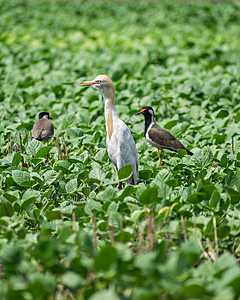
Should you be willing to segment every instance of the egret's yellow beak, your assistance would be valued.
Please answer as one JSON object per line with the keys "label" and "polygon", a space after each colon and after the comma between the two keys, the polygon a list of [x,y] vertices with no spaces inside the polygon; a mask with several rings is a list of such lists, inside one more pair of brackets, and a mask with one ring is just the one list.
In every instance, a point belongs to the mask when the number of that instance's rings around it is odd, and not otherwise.
{"label": "egret's yellow beak", "polygon": [[96,83],[95,81],[83,81],[85,82],[80,82],[79,85],[82,86],[90,86]]}

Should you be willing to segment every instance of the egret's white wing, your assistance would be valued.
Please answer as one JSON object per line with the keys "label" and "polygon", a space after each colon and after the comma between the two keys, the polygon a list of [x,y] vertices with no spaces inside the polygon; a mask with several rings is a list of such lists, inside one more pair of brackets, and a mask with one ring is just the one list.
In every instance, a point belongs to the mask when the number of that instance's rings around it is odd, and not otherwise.
{"label": "egret's white wing", "polygon": [[117,170],[126,165],[131,164],[133,170],[132,177],[127,180],[127,183],[136,184],[138,175],[138,155],[136,147],[135,142],[130,131],[124,122],[118,118],[114,120],[114,130],[110,140],[107,136],[107,150],[110,158],[114,165]]}

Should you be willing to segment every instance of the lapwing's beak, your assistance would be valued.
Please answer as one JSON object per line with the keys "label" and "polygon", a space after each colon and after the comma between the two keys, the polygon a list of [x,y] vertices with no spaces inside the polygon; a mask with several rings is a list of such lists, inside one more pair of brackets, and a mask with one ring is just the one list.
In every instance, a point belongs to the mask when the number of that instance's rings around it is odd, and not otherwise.
{"label": "lapwing's beak", "polygon": [[145,109],[140,109],[142,110],[135,114],[138,115],[144,113]]}
{"label": "lapwing's beak", "polygon": [[97,82],[93,81],[83,81],[85,82],[80,82],[79,85],[83,87],[84,86],[91,86],[95,84]]}

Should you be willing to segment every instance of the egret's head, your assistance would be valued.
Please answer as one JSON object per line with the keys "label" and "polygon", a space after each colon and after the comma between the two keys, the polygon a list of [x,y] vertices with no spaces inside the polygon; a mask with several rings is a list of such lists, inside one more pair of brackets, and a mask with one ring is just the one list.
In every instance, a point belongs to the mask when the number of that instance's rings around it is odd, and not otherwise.
{"label": "egret's head", "polygon": [[79,85],[82,86],[90,86],[95,89],[101,92],[105,100],[106,99],[110,99],[114,103],[115,92],[111,79],[106,75],[98,75],[94,80],[90,81],[80,82]]}

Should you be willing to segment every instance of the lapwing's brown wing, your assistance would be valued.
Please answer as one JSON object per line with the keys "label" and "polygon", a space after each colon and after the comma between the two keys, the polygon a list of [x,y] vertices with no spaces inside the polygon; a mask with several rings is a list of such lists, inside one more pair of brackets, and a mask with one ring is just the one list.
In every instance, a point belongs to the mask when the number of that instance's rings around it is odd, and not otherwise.
{"label": "lapwing's brown wing", "polygon": [[41,134],[41,138],[44,142],[44,140],[48,140],[52,138],[54,134],[53,124],[51,123],[48,128],[44,128]]}
{"label": "lapwing's brown wing", "polygon": [[174,151],[176,152],[181,149],[187,150],[182,144],[181,142],[174,137],[171,133],[164,129],[163,129],[156,124],[153,124],[148,132],[148,135],[151,140],[161,148],[169,149]]}
{"label": "lapwing's brown wing", "polygon": [[54,131],[53,124],[47,119],[41,118],[43,119],[40,119],[34,124],[32,133],[32,137],[40,141],[42,141],[50,139],[54,135]]}

